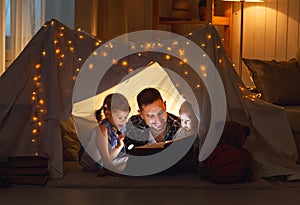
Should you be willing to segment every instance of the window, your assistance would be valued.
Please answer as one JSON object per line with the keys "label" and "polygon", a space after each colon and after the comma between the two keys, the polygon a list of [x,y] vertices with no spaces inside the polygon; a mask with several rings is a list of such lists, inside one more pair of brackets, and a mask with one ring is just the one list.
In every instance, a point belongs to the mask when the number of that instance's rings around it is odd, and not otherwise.
{"label": "window", "polygon": [[29,0],[23,1],[9,0],[5,0],[5,67],[7,68],[11,63],[17,56],[26,45],[33,36],[40,28],[44,22],[45,16],[44,8],[45,4],[45,0]]}
{"label": "window", "polygon": [[5,0],[5,22],[6,20],[5,25],[5,48],[8,49],[10,48],[10,44],[11,28],[11,15],[9,14],[11,14],[10,10],[11,12],[10,0]]}

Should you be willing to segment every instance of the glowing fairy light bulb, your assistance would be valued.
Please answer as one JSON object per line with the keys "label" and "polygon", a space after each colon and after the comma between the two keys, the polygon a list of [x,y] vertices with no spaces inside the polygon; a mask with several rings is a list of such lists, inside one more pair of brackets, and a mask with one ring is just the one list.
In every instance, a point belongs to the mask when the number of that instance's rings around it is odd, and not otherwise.
{"label": "glowing fairy light bulb", "polygon": [[134,71],[134,69],[130,67],[129,69],[128,67],[128,73],[130,73]]}
{"label": "glowing fairy light bulb", "polygon": [[201,86],[202,85],[198,84],[197,83],[196,88],[200,88]]}
{"label": "glowing fairy light bulb", "polygon": [[245,91],[245,88],[240,85],[239,84],[239,88],[241,91]]}
{"label": "glowing fairy light bulb", "polygon": [[150,49],[151,47],[151,43],[147,42],[146,45],[146,49]]}
{"label": "glowing fairy light bulb", "polygon": [[42,99],[40,99],[39,102],[40,105],[43,105],[44,104],[44,100]]}
{"label": "glowing fairy light bulb", "polygon": [[53,26],[55,22],[52,20],[51,23],[52,27]]}
{"label": "glowing fairy light bulb", "polygon": [[83,35],[78,35],[80,36],[77,38],[82,39],[84,38]]}
{"label": "glowing fairy light bulb", "polygon": [[62,33],[60,33],[59,36],[62,37],[65,35]]}
{"label": "glowing fairy light bulb", "polygon": [[135,48],[135,45],[131,45],[130,48],[133,50],[135,50],[136,46]]}
{"label": "glowing fairy light bulb", "polygon": [[184,62],[182,63],[187,63],[188,61],[187,57],[186,59],[185,57],[182,61]]}
{"label": "glowing fairy light bulb", "polygon": [[106,57],[107,56],[107,52],[105,51],[104,51],[100,54],[104,57]]}
{"label": "glowing fairy light bulb", "polygon": [[100,44],[101,43],[97,41],[96,43],[95,41],[95,46],[99,46]]}
{"label": "glowing fairy light bulb", "polygon": [[55,53],[56,51],[56,54],[58,54],[60,53],[60,49],[56,49]]}
{"label": "glowing fairy light bulb", "polygon": [[179,49],[178,51],[180,56],[184,56],[185,54],[184,50],[183,49]]}
{"label": "glowing fairy light bulb", "polygon": [[172,42],[172,46],[177,46],[178,44],[178,40],[177,42],[176,40]]}
{"label": "glowing fairy light bulb", "polygon": [[60,61],[59,66],[62,67],[63,65],[62,61],[61,63]]}
{"label": "glowing fairy light bulb", "polygon": [[77,58],[79,59],[77,60],[81,62],[83,60],[81,58]]}
{"label": "glowing fairy light bulb", "polygon": [[58,40],[54,40],[54,41],[55,46],[58,42]]}
{"label": "glowing fairy light bulb", "polygon": [[34,76],[33,80],[36,81],[40,80],[39,79],[39,77],[38,76]]}
{"label": "glowing fairy light bulb", "polygon": [[170,60],[171,56],[170,58],[170,55],[165,55],[165,59],[168,60]]}
{"label": "glowing fairy light bulb", "polygon": [[35,156],[39,156],[39,153],[37,152],[35,152]]}
{"label": "glowing fairy light bulb", "polygon": [[173,49],[171,47],[167,47],[167,50],[170,51]]}
{"label": "glowing fairy light bulb", "polygon": [[88,66],[91,71],[94,67],[94,65],[93,64],[89,64]]}
{"label": "glowing fairy light bulb", "polygon": [[33,129],[32,130],[32,134],[36,135],[38,132],[39,131],[35,128]]}
{"label": "glowing fairy light bulb", "polygon": [[182,74],[187,75],[189,74],[188,71],[183,71],[185,72]]}
{"label": "glowing fairy light bulb", "polygon": [[41,64],[36,64],[35,67],[36,69],[40,69],[41,68]]}
{"label": "glowing fairy light bulb", "polygon": [[76,76],[73,76],[72,79],[73,80],[75,81],[76,80]]}
{"label": "glowing fairy light bulb", "polygon": [[70,40],[66,43],[70,45],[71,43],[72,45],[72,41]]}
{"label": "glowing fairy light bulb", "polygon": [[124,66],[124,67],[128,65],[128,62],[124,60],[123,62],[122,60],[122,66]]}
{"label": "glowing fairy light bulb", "polygon": [[35,101],[36,97],[34,96],[32,96],[31,99],[33,101]]}
{"label": "glowing fairy light bulb", "polygon": [[79,72],[80,70],[80,68],[77,68],[76,71]]}
{"label": "glowing fairy light bulb", "polygon": [[116,65],[117,64],[117,60],[116,59],[112,59],[112,64]]}
{"label": "glowing fairy light bulb", "polygon": [[138,56],[141,57],[143,55],[140,53],[138,53]]}
{"label": "glowing fairy light bulb", "polygon": [[81,30],[80,26],[77,30],[77,31],[81,31]]}
{"label": "glowing fairy light bulb", "polygon": [[220,46],[218,44],[217,49],[220,49]]}
{"label": "glowing fairy light bulb", "polygon": [[46,51],[42,51],[42,55],[45,56],[46,56]]}
{"label": "glowing fairy light bulb", "polygon": [[70,45],[69,50],[72,54],[74,52],[74,48],[75,47],[71,46]]}
{"label": "glowing fairy light bulb", "polygon": [[206,46],[204,42],[203,44],[202,42],[201,47],[205,47]]}
{"label": "glowing fairy light bulb", "polygon": [[32,120],[33,118],[33,121],[37,122],[35,121],[38,121],[38,117],[37,116],[33,116]]}
{"label": "glowing fairy light bulb", "polygon": [[97,56],[98,54],[97,50],[96,52],[95,50],[93,53],[94,56]]}
{"label": "glowing fairy light bulb", "polygon": [[219,63],[221,64],[222,63],[222,59],[219,59]]}
{"label": "glowing fairy light bulb", "polygon": [[34,139],[30,140],[34,143],[36,140]]}
{"label": "glowing fairy light bulb", "polygon": [[63,54],[62,53],[60,57],[63,58],[66,56]]}
{"label": "glowing fairy light bulb", "polygon": [[207,36],[208,39],[211,39],[212,37],[209,33]]}
{"label": "glowing fairy light bulb", "polygon": [[62,26],[59,28],[62,30],[66,29]]}
{"label": "glowing fairy light bulb", "polygon": [[179,64],[182,65],[185,63],[182,61],[180,61]]}
{"label": "glowing fairy light bulb", "polygon": [[38,126],[42,126],[42,122],[40,121],[36,124],[38,124]]}

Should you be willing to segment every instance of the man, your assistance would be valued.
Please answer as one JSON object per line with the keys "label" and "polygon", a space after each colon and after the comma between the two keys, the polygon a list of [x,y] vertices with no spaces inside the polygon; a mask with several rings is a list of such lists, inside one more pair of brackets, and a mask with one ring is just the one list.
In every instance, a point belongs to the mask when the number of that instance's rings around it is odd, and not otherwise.
{"label": "man", "polygon": [[139,93],[137,97],[137,101],[139,109],[139,115],[135,115],[130,118],[126,125],[126,137],[125,141],[126,145],[132,144],[135,146],[140,146],[149,143],[155,143],[170,140],[172,140],[174,135],[181,126],[179,118],[171,114],[166,112],[166,102],[162,98],[160,93],[157,89],[153,88],[146,88]]}
{"label": "man", "polygon": [[[181,126],[180,119],[172,114],[166,111],[166,102],[162,98],[160,93],[157,89],[153,88],[146,88],[139,93],[137,97],[137,101],[139,109],[139,114],[132,116],[126,125],[125,139],[124,141],[128,150],[130,150],[131,146],[140,146],[145,144],[149,144],[166,141],[168,140],[172,140],[177,131]],[[197,163],[198,163],[196,154],[192,152],[192,148],[179,162],[172,167],[167,170],[166,169],[166,173],[172,173],[180,171],[184,171],[188,169],[196,169]]]}

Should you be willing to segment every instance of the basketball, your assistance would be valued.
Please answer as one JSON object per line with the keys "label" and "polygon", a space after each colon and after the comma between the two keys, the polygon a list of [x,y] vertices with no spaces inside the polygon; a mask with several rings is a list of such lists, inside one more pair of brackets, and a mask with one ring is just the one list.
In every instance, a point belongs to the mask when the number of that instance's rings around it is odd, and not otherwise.
{"label": "basketball", "polygon": [[238,149],[230,145],[225,144],[221,144],[216,146],[214,150],[206,160],[205,167],[207,171],[207,178],[215,182],[224,184],[229,183],[233,183],[238,181],[243,177],[246,166],[246,160],[244,157],[243,153]]}

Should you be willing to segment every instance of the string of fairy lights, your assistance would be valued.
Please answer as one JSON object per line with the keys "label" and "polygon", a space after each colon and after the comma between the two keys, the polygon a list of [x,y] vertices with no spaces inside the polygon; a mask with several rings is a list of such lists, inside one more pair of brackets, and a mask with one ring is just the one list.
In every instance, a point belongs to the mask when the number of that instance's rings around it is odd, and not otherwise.
{"label": "string of fairy lights", "polygon": [[[45,68],[43,64],[46,57],[53,54],[53,50],[49,51],[45,49],[42,49],[37,63],[33,64],[34,75],[33,76],[33,90],[31,95],[31,99],[33,106],[34,110],[32,116],[31,123],[32,131],[31,129],[32,137],[31,142],[34,143],[35,151],[34,155],[38,156],[40,154],[39,147],[39,140],[43,127],[43,122],[46,118],[45,116],[47,113],[47,104],[45,99],[43,98],[44,94],[44,87],[42,79],[42,69],[52,69],[50,68]],[[65,34],[65,27],[60,25],[54,33],[54,42],[53,40],[55,59],[56,63],[55,66],[58,71],[64,69],[65,63],[66,61],[71,59],[73,62],[73,76],[70,76],[74,82],[75,82],[83,62],[83,59],[79,56],[77,48],[77,40],[83,40],[87,34],[83,32],[79,29],[76,33],[78,39],[72,40],[67,38]],[[46,29],[50,26],[55,27],[56,22],[53,20],[43,25],[43,28]],[[96,39],[94,41],[94,49],[100,46],[103,41]]]}
{"label": "string of fairy lights", "polygon": [[[42,132],[43,122],[47,113],[47,105],[46,101],[43,97],[43,92],[42,77],[41,73],[42,69],[50,69],[43,67],[43,61],[51,51],[44,50],[43,49],[40,54],[40,62],[34,63],[33,89],[31,99],[34,109],[31,125],[32,125],[32,137],[31,141],[35,144],[35,155],[39,156],[39,138]],[[56,63],[56,69],[60,70],[64,69],[65,63],[68,60],[73,59],[73,76],[70,76],[74,82],[75,82],[84,60],[80,56],[76,45],[77,41],[84,40],[87,34],[78,29],[76,33],[76,40],[68,39],[65,34],[65,26],[59,26],[57,32],[54,32],[54,51]],[[100,56],[103,58],[111,58],[112,65],[118,65],[122,68],[127,69],[127,73],[133,72],[140,65],[134,65],[134,62],[130,60],[129,56],[120,60],[115,59],[112,54],[115,47],[111,42],[104,45],[106,50],[99,54],[95,50],[105,42],[95,38],[94,41],[94,51],[92,53],[93,56]],[[190,73],[185,67],[188,63],[188,58],[186,57],[185,50],[179,47],[178,46],[178,41],[174,40],[170,46],[166,46],[160,42],[154,43],[146,42],[142,42],[139,46],[145,50],[145,52],[151,48],[157,47],[161,48],[165,47],[168,52],[176,48],[180,57],[178,60],[179,66],[181,66],[183,76],[189,77]],[[168,54],[160,55],[160,59],[149,59],[149,57],[142,52],[138,52],[134,54],[138,57],[143,57],[149,60],[160,61],[170,61],[177,58]],[[241,92],[244,99],[254,100],[260,97],[259,95],[249,92],[243,85],[238,85],[238,87]],[[215,45],[215,52],[218,53],[219,59],[215,62],[215,66],[219,66],[224,67],[225,63],[222,59],[220,50],[223,45]],[[204,42],[198,42],[198,45],[205,51],[207,48],[208,43],[205,42],[212,40],[212,34],[207,34],[204,39]],[[199,67],[202,77],[207,77],[207,68],[204,64]],[[43,27],[46,28],[50,26],[55,27],[56,22],[51,20],[50,25],[46,23]],[[96,67],[92,64],[88,65],[89,70],[93,70]],[[201,88],[201,84],[198,83],[193,87],[197,89]],[[137,45],[131,45],[130,49],[135,50]],[[202,57],[207,57],[207,53],[203,53]],[[192,36],[194,33],[190,33],[188,37]],[[189,44],[188,40],[186,43]]]}

